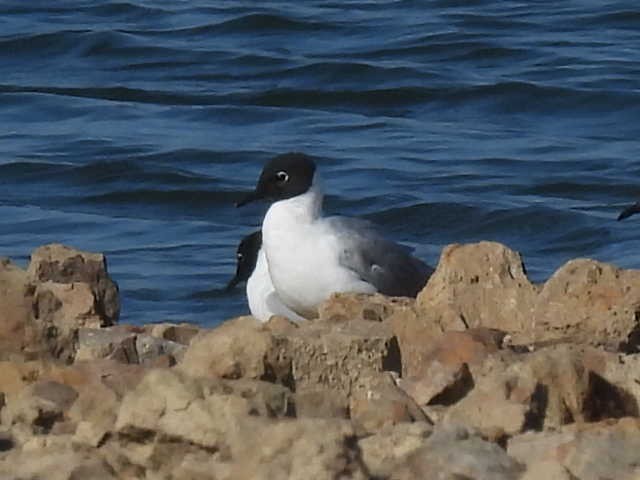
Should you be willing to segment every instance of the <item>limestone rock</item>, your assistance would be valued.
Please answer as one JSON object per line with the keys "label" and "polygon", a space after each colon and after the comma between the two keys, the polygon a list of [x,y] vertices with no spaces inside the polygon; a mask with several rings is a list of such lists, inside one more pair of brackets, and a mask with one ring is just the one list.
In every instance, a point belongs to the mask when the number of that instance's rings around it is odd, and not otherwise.
{"label": "limestone rock", "polygon": [[40,350],[35,338],[29,338],[33,333],[30,323],[31,308],[33,292],[33,288],[29,283],[27,273],[6,259],[0,259],[0,359],[8,360],[17,355],[21,355],[25,349],[36,351]]}
{"label": "limestone rock", "polygon": [[[430,344],[423,346],[420,356],[422,362],[416,363],[405,363],[404,374],[400,386],[421,405],[431,404],[442,405],[450,405],[465,396],[473,387],[473,380],[467,365],[479,365],[490,355],[498,351],[502,343],[503,333],[499,331],[485,328],[475,328],[462,332],[452,331],[446,332]],[[413,349],[417,352],[418,348]]]}
{"label": "limestone rock", "polygon": [[475,435],[465,428],[453,425],[443,425],[436,429],[432,435],[427,439],[424,446],[414,451],[407,459],[389,478],[393,480],[409,480],[420,478],[439,480],[460,479],[489,480],[518,480],[523,470],[522,465],[508,456],[506,452],[497,445],[486,441]]}
{"label": "limestone rock", "polygon": [[511,439],[508,445],[508,453],[513,457],[531,465],[530,470],[541,461],[558,461],[570,474],[572,478],[579,478],[583,480],[599,480],[607,478],[619,480],[630,480],[640,478],[640,466],[638,462],[638,451],[640,451],[640,421],[636,418],[624,418],[619,420],[609,420],[604,422],[588,424],[575,424],[564,427],[559,431],[551,432],[527,433]]}
{"label": "limestone rock", "polygon": [[389,325],[385,323],[356,320],[332,325],[321,322],[307,322],[289,334],[278,338],[281,347],[279,356],[289,358],[291,362],[291,374],[296,391],[303,391],[308,388],[325,388],[348,397],[354,387],[367,384],[368,379],[375,378],[374,374],[384,371],[393,371],[400,373],[400,356],[396,341]]}
{"label": "limestone rock", "polygon": [[349,293],[333,293],[330,298],[321,304],[319,308],[319,317],[317,321],[334,323],[355,320],[382,321],[389,318],[399,310],[406,308],[411,308],[415,302],[413,299],[400,297],[389,297],[379,294],[372,295]]}
{"label": "limestone rock", "polygon": [[499,370],[480,379],[471,392],[447,411],[444,417],[444,421],[453,422],[470,426],[480,430],[488,437],[499,438],[504,434],[509,435],[516,434],[529,427],[527,423],[530,413],[537,405],[536,389],[537,385],[534,379],[530,376],[524,376],[508,371]]}
{"label": "limestone rock", "polygon": [[321,479],[351,480],[364,480],[369,478],[360,459],[353,430],[348,422],[338,420],[300,419],[295,421],[289,420],[281,420],[274,422],[260,422],[253,432],[237,442],[232,454],[233,459],[228,476],[224,479],[259,480],[283,479],[298,480]]}
{"label": "limestone rock", "polygon": [[33,283],[40,283],[49,282],[63,284],[74,284],[81,283],[88,284],[95,297],[95,312],[102,321],[102,326],[111,325],[118,320],[120,309],[118,286],[108,275],[105,257],[99,253],[92,253],[80,251],[60,244],[51,244],[37,248],[31,255],[31,261],[28,268],[29,275]]}
{"label": "limestone rock", "polygon": [[150,438],[158,440],[167,439],[179,440],[206,449],[220,450],[227,448],[232,433],[237,431],[238,423],[244,418],[255,414],[268,416],[277,415],[286,415],[289,409],[290,397],[288,390],[283,387],[260,382],[247,389],[247,382],[235,383],[212,379],[197,380],[173,370],[152,370],[147,374],[139,385],[125,396],[117,416],[115,430],[125,437],[144,443]]}
{"label": "limestone rock", "polygon": [[230,320],[211,330],[202,332],[193,339],[178,368],[191,376],[200,377],[239,378],[266,379],[274,376],[278,378],[288,375],[291,365],[284,359],[281,367],[277,358],[270,362],[270,356],[276,349],[274,345],[274,337],[266,327],[252,317],[247,316]]}
{"label": "limestone rock", "polygon": [[39,324],[50,350],[54,357],[67,361],[71,361],[74,355],[75,339],[78,328],[83,327],[98,328],[102,325],[102,321],[95,308],[95,297],[88,284],[82,283],[71,283],[67,284],[55,283],[47,281],[38,285],[35,292],[33,314],[35,321]]}
{"label": "limestone rock", "polygon": [[153,337],[159,338],[184,345],[188,346],[193,338],[199,333],[201,329],[194,325],[186,323],[177,324],[169,323],[160,323],[145,326],[145,330]]}
{"label": "limestone rock", "polygon": [[137,335],[135,341],[135,346],[138,362],[143,364],[156,362],[159,357],[167,357],[169,360],[169,365],[173,365],[183,357],[186,350],[186,346],[180,343],[160,338],[154,337],[150,335]]}
{"label": "limestone rock", "polygon": [[75,361],[82,361],[105,358],[117,360],[123,363],[139,363],[136,342],[137,335],[135,331],[130,328],[122,326],[107,328],[79,328],[77,336],[77,351],[75,355]]}
{"label": "limestone rock", "polygon": [[445,416],[447,420],[463,423],[479,429],[488,435],[500,431],[507,435],[513,435],[526,430],[537,430],[557,428],[572,422],[596,421],[607,418],[617,418],[629,415],[638,416],[639,389],[623,379],[635,362],[629,357],[629,367],[621,365],[618,356],[586,347],[567,345],[557,345],[524,355],[512,355],[490,357],[481,367],[472,369],[475,385],[472,391],[448,410]]}
{"label": "limestone rock", "polygon": [[527,465],[527,470],[520,480],[537,480],[541,479],[548,480],[575,480],[576,477],[571,474],[564,466],[555,460],[543,460],[545,461],[533,462]]}
{"label": "limestone rock", "polygon": [[335,391],[320,387],[316,388],[307,387],[294,393],[295,409],[295,415],[299,418],[349,418],[349,397],[345,394],[338,393]]}
{"label": "limestone rock", "polygon": [[535,324],[535,341],[542,341],[559,338],[570,337],[573,341],[607,346],[635,351],[640,342],[640,270],[623,270],[608,264],[586,259],[571,260],[564,265],[545,283],[536,303],[534,312]]}
{"label": "limestone rock", "polygon": [[28,386],[19,393],[6,398],[7,403],[0,413],[3,425],[14,428],[26,427],[23,432],[36,434],[47,433],[52,429],[55,423],[63,421],[67,412],[78,396],[77,392],[73,388],[61,383],[50,381],[41,381]]}
{"label": "limestone rock", "polygon": [[15,449],[0,457],[0,478],[14,480],[28,479],[33,480],[115,480],[120,478],[106,462],[95,454],[77,451],[71,448],[68,439],[63,436],[53,436],[48,442],[46,437],[36,438],[28,445],[21,449]]}
{"label": "limestone rock", "polygon": [[531,315],[537,294],[536,289],[527,278],[522,261],[519,254],[498,243],[490,242],[481,242],[476,244],[458,245],[450,245],[444,248],[437,268],[426,286],[416,299],[419,311],[433,322],[442,326],[444,330],[462,330],[475,327],[485,327],[498,329],[508,332],[530,329]]}
{"label": "limestone rock", "polygon": [[364,432],[368,433],[375,432],[383,428],[405,422],[412,422],[416,421],[425,422],[429,421],[425,414],[411,398],[398,388],[389,374],[378,374],[361,386],[355,387],[350,396],[350,403],[349,408],[351,419],[359,433]]}
{"label": "limestone rock", "polygon": [[413,423],[402,423],[384,428],[375,434],[366,437],[359,440],[358,444],[362,453],[362,459],[370,474],[375,478],[387,478],[406,461],[407,457],[425,445],[426,440],[431,434],[434,428],[427,422],[415,422]]}

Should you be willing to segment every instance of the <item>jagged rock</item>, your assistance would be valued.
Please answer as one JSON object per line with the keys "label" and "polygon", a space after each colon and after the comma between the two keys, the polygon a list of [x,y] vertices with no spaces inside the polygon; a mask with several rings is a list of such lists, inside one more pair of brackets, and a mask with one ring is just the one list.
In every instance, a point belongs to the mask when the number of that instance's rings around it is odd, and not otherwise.
{"label": "jagged rock", "polygon": [[25,350],[39,352],[40,346],[30,321],[33,289],[29,282],[27,272],[12,264],[7,258],[0,260],[0,359],[9,360],[15,357],[20,357]]}
{"label": "jagged rock", "polygon": [[530,469],[544,461],[558,462],[571,474],[570,478],[578,478],[582,480],[600,480],[605,479],[630,480],[640,478],[640,466],[638,462],[638,453],[640,449],[640,421],[636,418],[624,418],[619,420],[609,420],[604,422],[587,424],[578,423],[566,426],[559,431],[534,433],[530,432],[513,438],[509,441],[507,449],[509,455],[524,463],[531,465]]}
{"label": "jagged rock", "polygon": [[620,378],[623,369],[613,367],[620,364],[618,356],[583,347],[567,345],[556,345],[529,354],[490,358],[479,368],[473,369],[475,386],[471,392],[446,412],[445,419],[467,424],[480,429],[488,435],[500,431],[507,435],[513,435],[526,430],[536,430],[556,428],[572,422],[596,421],[606,418],[616,418],[628,415],[638,416],[638,400],[636,391],[626,391],[624,384],[616,385],[614,371]]}
{"label": "jagged rock", "polygon": [[329,324],[321,322],[307,322],[287,335],[277,337],[280,350],[279,357],[287,357],[291,359],[291,375],[297,391],[303,391],[308,388],[314,389],[320,387],[348,396],[355,386],[366,386],[369,379],[375,378],[375,374],[384,371],[392,371],[400,373],[401,367],[397,343],[389,325],[385,323],[356,320],[337,324]]}
{"label": "jagged rock", "polygon": [[20,480],[24,479],[35,480],[115,480],[120,478],[104,460],[91,453],[75,451],[69,447],[68,439],[61,439],[56,442],[42,442],[23,449],[15,450],[0,459],[0,477],[9,480]]}
{"label": "jagged rock", "polygon": [[95,308],[95,297],[89,285],[84,283],[71,283],[67,284],[46,282],[37,285],[34,297],[33,317],[42,331],[50,353],[55,357],[67,361],[72,361],[74,354],[75,340],[78,329],[82,327],[99,328],[103,323]]}
{"label": "jagged rock", "polygon": [[499,438],[503,435],[510,435],[518,433],[528,427],[527,422],[531,412],[536,408],[536,381],[530,376],[524,376],[506,371],[500,371],[479,380],[471,392],[448,410],[444,416],[444,421],[453,422],[475,427],[491,438]]}
{"label": "jagged rock", "polygon": [[433,434],[426,440],[424,446],[416,450],[388,477],[393,480],[412,480],[418,478],[438,480],[460,479],[489,480],[518,480],[523,470],[522,465],[508,456],[505,451],[496,444],[488,442],[473,434],[463,427],[452,425],[444,425],[434,430]]}
{"label": "jagged rock", "polygon": [[200,377],[239,378],[266,379],[273,376],[280,378],[288,376],[290,369],[290,363],[285,359],[281,362],[276,358],[271,358],[276,349],[274,338],[269,329],[252,317],[248,316],[227,321],[212,330],[202,332],[193,339],[178,368],[191,376]]}
{"label": "jagged rock", "polygon": [[635,351],[640,342],[640,271],[620,269],[608,264],[592,260],[579,259],[568,262],[555,272],[545,284],[537,300],[534,311],[535,325],[535,341],[541,341],[569,337],[572,341],[607,346],[617,349]]}
{"label": "jagged rock", "polygon": [[460,245],[450,245],[444,248],[437,268],[427,284],[417,297],[415,311],[407,307],[400,317],[390,319],[399,342],[403,360],[404,374],[410,376],[420,376],[420,370],[430,354],[430,346],[444,331],[461,331],[471,328],[483,327],[503,331],[507,333],[530,330],[533,322],[532,313],[538,290],[528,280],[519,254],[496,242],[481,242],[476,244]]}
{"label": "jagged rock", "polygon": [[327,479],[344,480],[364,480],[370,478],[361,462],[353,430],[349,422],[336,420],[310,419],[286,420],[272,422],[257,422],[254,432],[250,432],[240,441],[236,442],[232,452],[233,459],[227,476],[218,477],[227,480],[267,480],[285,478],[292,480]]}
{"label": "jagged rock", "polygon": [[308,387],[300,391],[294,392],[295,410],[296,417],[301,418],[305,417],[310,418],[349,418],[349,399],[347,395],[338,393],[333,390],[320,387],[316,388]]}
{"label": "jagged rock", "polygon": [[296,328],[276,334],[265,324],[261,324],[251,317],[239,317],[193,339],[178,368],[192,376],[230,378],[250,378],[268,380],[295,387],[296,393],[321,388],[331,390],[346,400],[353,386],[366,381],[371,374],[387,370],[399,372],[401,367],[398,349],[390,327],[381,322],[353,321],[332,325],[320,322],[307,322]]}
{"label": "jagged rock", "polygon": [[527,470],[520,480],[538,480],[542,479],[547,480],[574,480],[576,479],[563,465],[552,459],[543,461],[533,462],[527,465]]}
{"label": "jagged rock", "polygon": [[416,421],[425,422],[429,421],[425,414],[412,399],[396,386],[395,382],[389,374],[376,374],[364,385],[356,386],[350,396],[349,410],[351,419],[359,433],[371,433],[399,423]]}
{"label": "jagged rock", "polygon": [[256,414],[265,416],[286,415],[289,409],[290,393],[286,388],[263,382],[252,384],[249,389],[245,380],[240,383],[213,379],[196,380],[174,370],[151,370],[134,390],[124,396],[116,421],[115,430],[122,436],[140,443],[146,443],[150,440],[160,441],[167,439],[196,445],[203,449],[218,450],[228,449],[230,438],[238,429],[243,418]]}
{"label": "jagged rock", "polygon": [[78,395],[75,389],[67,385],[51,381],[41,381],[30,385],[17,394],[6,396],[6,405],[0,412],[0,416],[3,425],[10,427],[14,431],[20,431],[20,443],[26,441],[31,434],[42,434],[50,432],[56,422],[62,422],[65,418],[66,414]]}
{"label": "jagged rock", "polygon": [[179,324],[165,323],[158,324],[153,324],[145,326],[145,330],[153,337],[159,338],[178,343],[182,345],[188,346],[193,338],[201,331],[201,329],[193,325],[186,323]]}
{"label": "jagged rock", "polygon": [[406,365],[400,386],[420,405],[451,405],[466,395],[473,387],[474,383],[468,365],[479,365],[490,355],[498,351],[502,341],[503,333],[496,330],[478,328],[468,330],[464,332],[446,332],[431,344],[423,348],[422,356],[422,362],[418,364]]}
{"label": "jagged rock", "polygon": [[60,244],[51,244],[37,248],[31,255],[31,261],[28,268],[28,273],[33,283],[42,283],[49,282],[63,284],[74,284],[81,283],[88,284],[95,297],[95,313],[101,320],[103,326],[111,325],[118,320],[120,309],[118,290],[117,285],[108,275],[105,257],[99,253],[92,253],[80,251]]}
{"label": "jagged rock", "polygon": [[33,382],[38,378],[43,367],[41,363],[34,361],[29,362],[5,361],[0,361],[0,392],[6,395],[16,395],[28,385]]}
{"label": "jagged rock", "polygon": [[156,362],[159,357],[167,357],[169,360],[169,365],[173,365],[183,357],[186,350],[185,345],[172,341],[154,337],[149,335],[137,335],[135,345],[138,358],[138,362],[143,364]]}
{"label": "jagged rock", "polygon": [[409,298],[395,297],[389,297],[379,294],[372,295],[348,293],[334,293],[324,302],[319,306],[319,317],[317,321],[334,323],[355,320],[380,321],[387,319],[400,310],[413,307],[415,301]]}
{"label": "jagged rock", "polygon": [[137,334],[135,330],[124,326],[119,326],[108,328],[79,328],[77,335],[77,351],[75,355],[75,361],[83,361],[103,358],[116,360],[125,363],[139,363],[139,360],[136,345]]}
{"label": "jagged rock", "polygon": [[384,428],[375,434],[360,439],[358,443],[361,451],[362,459],[370,474],[375,478],[387,478],[402,465],[411,454],[425,445],[426,440],[431,434],[434,428],[427,422],[415,422],[413,423],[402,423]]}
{"label": "jagged rock", "polygon": [[427,284],[417,298],[417,308],[428,320],[441,326],[442,330],[463,330],[468,328],[483,327],[493,328],[508,332],[518,332],[529,329],[531,325],[531,315],[537,294],[536,288],[528,280],[520,255],[501,244],[493,242],[481,242],[476,244],[450,245],[444,248],[437,268]]}

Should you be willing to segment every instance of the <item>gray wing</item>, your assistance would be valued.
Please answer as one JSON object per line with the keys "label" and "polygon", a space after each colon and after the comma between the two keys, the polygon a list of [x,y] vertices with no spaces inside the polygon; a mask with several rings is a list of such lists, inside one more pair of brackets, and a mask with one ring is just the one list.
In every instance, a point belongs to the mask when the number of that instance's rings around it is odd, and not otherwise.
{"label": "gray wing", "polygon": [[358,274],[365,281],[375,286],[379,292],[386,295],[415,297],[424,286],[434,270],[411,254],[411,249],[388,240],[378,233],[374,225],[364,220],[344,217],[330,217],[325,220],[344,247],[340,254],[339,260],[342,265]]}

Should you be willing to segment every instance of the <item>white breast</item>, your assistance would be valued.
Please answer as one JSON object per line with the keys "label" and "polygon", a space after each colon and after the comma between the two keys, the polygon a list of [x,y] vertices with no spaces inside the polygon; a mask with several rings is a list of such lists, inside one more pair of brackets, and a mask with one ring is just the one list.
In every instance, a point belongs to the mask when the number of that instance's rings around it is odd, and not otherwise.
{"label": "white breast", "polygon": [[267,321],[274,315],[279,315],[284,316],[296,322],[306,320],[297,314],[286,306],[279,298],[271,281],[269,274],[266,257],[263,249],[260,249],[258,256],[256,266],[246,285],[246,289],[249,307],[252,315],[259,320],[263,322]]}
{"label": "white breast", "polygon": [[304,194],[293,198],[273,203],[264,218],[262,229],[263,237],[263,248],[266,254],[271,279],[279,297],[288,307],[308,318],[317,315],[317,307],[334,292],[351,292],[374,293],[376,288],[363,281],[352,271],[342,267],[339,262],[340,247],[334,234],[320,216],[320,207],[323,195],[313,188]]}

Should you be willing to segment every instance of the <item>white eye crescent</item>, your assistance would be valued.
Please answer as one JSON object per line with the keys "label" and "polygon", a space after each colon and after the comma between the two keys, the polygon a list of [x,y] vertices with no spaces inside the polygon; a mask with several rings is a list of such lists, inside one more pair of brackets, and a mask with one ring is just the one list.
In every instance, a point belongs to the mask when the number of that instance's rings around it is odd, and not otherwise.
{"label": "white eye crescent", "polygon": [[284,171],[279,171],[278,173],[277,171],[276,177],[280,183],[286,183],[289,179],[289,175]]}
{"label": "white eye crescent", "polygon": [[237,255],[237,259],[240,260],[243,258],[243,254],[242,253],[238,253]]}

